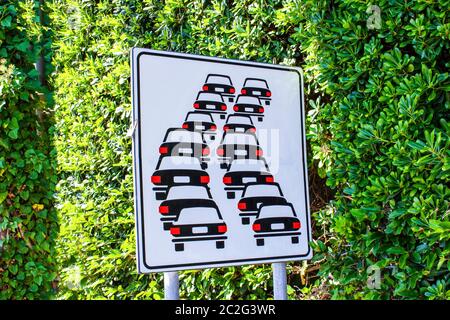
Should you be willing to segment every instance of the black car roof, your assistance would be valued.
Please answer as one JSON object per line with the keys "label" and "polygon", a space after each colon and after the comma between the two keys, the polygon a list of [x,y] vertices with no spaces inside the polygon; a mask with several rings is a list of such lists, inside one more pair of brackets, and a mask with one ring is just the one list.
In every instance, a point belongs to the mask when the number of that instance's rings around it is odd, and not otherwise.
{"label": "black car roof", "polygon": [[256,218],[258,218],[260,214],[262,208],[266,207],[275,206],[289,206],[291,208],[295,218],[297,215],[294,208],[292,203],[288,202],[284,204],[275,204],[263,205],[262,204],[258,210],[258,213]]}
{"label": "black car roof", "polygon": [[199,91],[197,96],[196,99],[197,101],[199,98],[200,94],[204,93],[205,94],[211,94],[220,96],[220,99],[223,103],[224,101],[222,95],[219,93],[213,92],[203,91]]}
{"label": "black car roof", "polygon": [[238,101],[240,97],[248,97],[253,99],[257,99],[261,105],[261,100],[256,96],[251,96],[247,95],[239,94],[236,99],[236,104],[237,102]]}
{"label": "black car roof", "polygon": [[[167,199],[162,202],[162,203],[166,203],[172,201],[181,201],[181,203],[180,207],[185,208],[195,208],[199,207],[206,208],[213,208],[217,209],[218,207],[214,200],[213,199],[201,198],[188,198],[186,199]],[[191,201],[194,200],[195,200],[195,204],[194,202]],[[192,200],[190,201],[187,200]]]}
{"label": "black car roof", "polygon": [[[176,170],[195,171],[201,171],[207,174],[207,173],[205,170],[201,169],[200,162],[196,157],[186,156],[175,156],[169,155],[171,156],[166,156],[160,155],[162,156],[159,156],[158,162],[156,166],[156,171],[163,170]],[[164,169],[160,169],[161,163],[164,158],[169,158],[171,157],[184,157],[188,159],[197,159],[199,162],[199,168],[197,169],[188,169],[182,168]]]}
{"label": "black car roof", "polygon": [[235,114],[231,114],[227,116],[226,123],[227,123],[230,117],[244,117],[250,119],[250,123],[253,125],[252,117],[246,114],[238,113],[233,113]]}
{"label": "black car roof", "polygon": [[206,79],[205,82],[206,84],[210,76],[222,77],[226,78],[230,81],[231,85],[233,85],[232,82],[231,78],[227,75],[217,74],[208,74]]}
{"label": "black car roof", "polygon": [[254,182],[249,182],[251,183],[246,183],[244,190],[242,194],[242,196],[243,198],[245,194],[247,189],[249,186],[262,185],[273,185],[277,186],[281,196],[284,197],[283,193],[279,184],[275,182],[266,183]]}
{"label": "black car roof", "polygon": [[[193,185],[189,183],[183,183],[185,184],[181,184],[170,186],[167,190],[167,194],[169,193],[172,188],[181,187],[186,187],[184,186],[193,187],[197,187],[195,188],[201,187],[205,188],[210,198],[211,198],[212,198],[211,191],[210,193],[210,188],[208,186],[200,185]],[[208,199],[210,200],[212,199]]]}
{"label": "black car roof", "polygon": [[228,165],[227,173],[230,172],[230,168],[231,168],[234,161],[239,160],[248,160],[263,161],[267,171],[270,173],[270,169],[266,160],[265,157],[260,157],[257,159],[234,159],[231,161],[229,167]]}
{"label": "black car roof", "polygon": [[[200,207],[211,208],[215,208],[218,215],[219,219],[223,220],[223,218],[220,212],[219,208],[215,202],[214,200],[210,199],[205,199],[205,201],[209,201],[207,202],[213,204],[209,206],[197,206]],[[181,216],[183,209],[181,209],[179,214],[177,218],[177,221],[180,216]],[[196,207],[192,207],[190,208],[194,208]]]}
{"label": "black car roof", "polygon": [[268,88],[268,85],[266,80],[265,79],[255,78],[246,78],[244,81],[244,85],[243,85],[245,88],[245,83],[249,80],[253,80],[260,81],[264,82],[266,84],[266,88]]}
{"label": "black car roof", "polygon": [[249,135],[250,135],[254,137],[256,141],[258,147],[259,145],[260,147],[259,141],[255,133],[243,132],[228,131],[224,131],[222,136],[220,144],[222,144],[226,136],[226,135],[231,134],[239,134],[244,135],[242,134]]}
{"label": "black car roof", "polygon": [[192,112],[188,112],[185,118],[185,120],[186,122],[190,114],[200,114],[209,116],[209,117],[211,120],[211,122],[215,122],[214,121],[210,113],[209,112],[199,111],[190,111]]}
{"label": "black car roof", "polygon": [[[190,134],[192,134],[192,131],[186,130],[188,129],[178,128],[169,128],[166,132],[165,136],[164,137],[163,142],[165,142],[170,132],[177,131],[184,131]],[[207,143],[206,142],[202,134],[199,133],[202,139],[203,143]]]}

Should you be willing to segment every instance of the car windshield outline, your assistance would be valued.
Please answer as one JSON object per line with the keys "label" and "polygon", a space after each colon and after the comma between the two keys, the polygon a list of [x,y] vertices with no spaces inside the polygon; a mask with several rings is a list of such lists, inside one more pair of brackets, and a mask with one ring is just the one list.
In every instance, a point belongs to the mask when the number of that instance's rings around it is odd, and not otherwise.
{"label": "car windshield outline", "polygon": [[284,196],[280,187],[278,183],[248,183],[245,188],[242,194],[242,198],[247,197],[284,197]]}
{"label": "car windshield outline", "polygon": [[216,93],[200,91],[197,96],[196,101],[215,102],[219,102],[224,103],[224,101],[222,96],[220,93]]}
{"label": "car windshield outline", "polygon": [[[192,112],[188,112],[187,116],[186,114],[185,122],[209,122],[214,123],[214,121],[210,113],[206,112],[196,111]],[[200,117],[200,120],[196,119],[192,119],[192,117],[194,117],[196,116]],[[207,120],[205,119],[201,119],[202,115],[204,117],[202,118],[207,118]]]}
{"label": "car windshield outline", "polygon": [[259,159],[236,159],[231,162],[228,172],[266,172],[270,175],[270,171],[266,161],[263,157]]}
{"label": "car windshield outline", "polygon": [[205,82],[205,84],[216,84],[232,86],[233,85],[230,77],[225,75],[213,74],[209,74],[206,79]]}
{"label": "car windshield outline", "polygon": [[[167,194],[166,200],[192,199],[212,199],[211,194],[208,187],[202,186],[198,186],[186,184],[187,185],[178,185],[172,186],[168,189]],[[204,193],[199,195],[200,192]]]}
{"label": "car windshield outline", "polygon": [[236,104],[253,105],[261,106],[262,105],[260,100],[258,97],[252,96],[242,95],[240,95],[237,97]]}
{"label": "car windshield outline", "polygon": [[226,132],[223,137],[221,143],[223,145],[246,145],[259,146],[259,143],[255,135],[242,132]]}
{"label": "car windshield outline", "polygon": [[292,204],[288,203],[284,205],[264,205],[259,208],[258,213],[256,217],[256,219],[278,218],[297,218],[297,214],[296,214]]}
{"label": "car windshield outline", "polygon": [[[226,124],[234,124],[249,125],[253,125],[253,122],[250,116],[246,115],[240,115],[232,114],[227,117]],[[246,123],[244,123],[243,119],[244,119],[248,122]],[[241,121],[239,120],[232,120],[235,119],[242,119]]]}
{"label": "car windshield outline", "polygon": [[164,143],[195,143],[204,144],[205,142],[204,138],[203,137],[199,132],[191,131],[185,129],[175,128],[171,128],[169,129],[168,129],[164,138]]}
{"label": "car windshield outline", "polygon": [[163,157],[160,157],[160,161],[158,163],[156,170],[196,170],[203,171],[201,167],[201,163],[199,159],[195,157],[185,156],[167,156]]}
{"label": "car windshield outline", "polygon": [[216,224],[224,222],[221,214],[216,205],[209,205],[211,206],[199,207],[195,207],[183,208],[179,213],[174,223],[174,224],[179,225],[185,225],[208,224]]}
{"label": "car windshield outline", "polygon": [[[244,83],[243,87],[256,88],[268,89],[268,85],[266,80],[257,78],[246,78],[244,82]],[[259,84],[261,85],[258,85]]]}

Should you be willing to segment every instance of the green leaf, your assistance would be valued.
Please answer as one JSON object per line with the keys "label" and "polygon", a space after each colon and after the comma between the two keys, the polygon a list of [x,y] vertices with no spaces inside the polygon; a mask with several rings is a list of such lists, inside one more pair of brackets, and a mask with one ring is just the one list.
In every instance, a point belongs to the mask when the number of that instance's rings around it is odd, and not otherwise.
{"label": "green leaf", "polygon": [[0,204],[4,202],[6,199],[8,195],[8,192],[4,191],[6,192],[0,192]]}
{"label": "green leaf", "polygon": [[409,146],[414,149],[419,151],[425,148],[426,146],[422,141],[418,140],[415,142],[408,142],[408,146]]}
{"label": "green leaf", "polygon": [[391,247],[386,250],[387,253],[390,254],[402,254],[406,253],[406,251],[403,247],[395,246],[396,247]]}
{"label": "green leaf", "polygon": [[12,139],[16,139],[18,138],[18,134],[19,130],[18,128],[16,129],[11,130],[8,132],[8,136]]}
{"label": "green leaf", "polygon": [[6,18],[4,18],[1,22],[1,26],[4,27],[8,28],[11,27],[12,17],[10,16],[6,16]]}
{"label": "green leaf", "polygon": [[24,41],[17,45],[16,46],[17,49],[23,52],[26,52],[30,50],[30,42],[27,40]]}

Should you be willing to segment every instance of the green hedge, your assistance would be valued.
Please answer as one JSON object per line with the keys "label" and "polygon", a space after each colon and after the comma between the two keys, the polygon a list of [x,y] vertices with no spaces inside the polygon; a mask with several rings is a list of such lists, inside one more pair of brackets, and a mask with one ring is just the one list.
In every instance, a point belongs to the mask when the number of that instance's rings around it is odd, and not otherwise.
{"label": "green hedge", "polygon": [[[215,10],[209,7],[202,11],[200,2],[122,1],[97,2],[91,1],[54,1],[52,12],[53,29],[56,30],[54,42],[56,74],[54,80],[58,132],[57,143],[60,174],[61,179],[58,189],[60,219],[62,224],[59,245],[59,258],[62,265],[61,297],[69,298],[163,298],[161,275],[136,276],[134,221],[132,194],[131,140],[125,137],[130,124],[131,101],[129,87],[129,51],[132,46],[138,46],[232,57],[272,61],[272,56],[282,57],[283,46],[276,33],[270,31],[271,21],[259,26],[255,36],[248,34],[248,21],[259,25],[260,15],[274,15],[275,10],[267,6],[250,14],[245,3],[238,3],[232,8],[215,1]],[[182,272],[181,277],[181,297],[190,299],[205,298],[246,298],[251,299],[272,297],[269,265],[237,268],[212,269],[204,272]],[[267,43],[262,47],[257,43],[251,43],[250,38],[261,39],[263,34]],[[217,29],[217,20],[232,31]],[[206,29],[201,23],[208,23]]]}
{"label": "green hedge", "polygon": [[[382,22],[381,29],[368,30],[366,23],[371,14],[366,4],[356,1],[239,1],[192,1],[122,0],[96,1],[54,0],[52,6],[55,72],[53,83],[55,89],[59,175],[58,201],[61,224],[58,259],[62,266],[60,296],[66,298],[162,298],[161,275],[136,276],[130,142],[126,137],[131,109],[129,85],[129,49],[133,46],[301,66],[306,70],[309,140],[311,147],[311,168],[317,168],[337,194],[329,208],[314,215],[316,262],[322,268],[314,285],[303,286],[300,280],[313,274],[312,269],[297,263],[290,266],[289,297],[378,298],[448,298],[449,274],[449,207],[448,76],[445,72],[448,67],[449,26],[447,13],[448,1],[427,2],[379,1]],[[265,265],[186,272],[181,273],[181,298],[234,298],[263,299],[271,297],[270,267]],[[373,264],[381,268],[381,289],[373,290],[367,288],[367,268]]]}
{"label": "green hedge", "polygon": [[37,72],[34,67],[39,55],[47,45],[48,39],[44,37],[46,33],[39,23],[38,1],[2,1],[0,8],[0,193],[0,299],[24,299],[49,298],[54,295],[56,271],[55,248],[55,239],[58,231],[57,218],[53,205],[53,198],[56,182],[54,149],[51,142],[51,116],[49,116],[49,105],[46,101],[47,89],[39,84]]}

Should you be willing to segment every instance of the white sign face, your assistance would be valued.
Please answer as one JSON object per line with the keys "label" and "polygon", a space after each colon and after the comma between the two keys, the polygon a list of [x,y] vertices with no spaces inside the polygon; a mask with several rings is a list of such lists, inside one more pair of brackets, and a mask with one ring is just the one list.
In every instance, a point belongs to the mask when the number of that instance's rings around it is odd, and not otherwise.
{"label": "white sign face", "polygon": [[131,53],[134,137],[133,146],[135,189],[135,201],[138,267],[140,273],[310,259],[313,253],[309,245],[311,238],[306,160],[305,115],[303,100],[303,82],[301,69],[291,67],[134,48]]}

